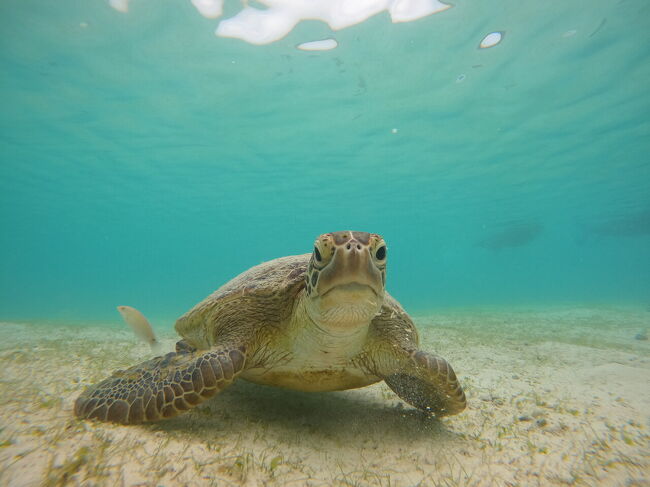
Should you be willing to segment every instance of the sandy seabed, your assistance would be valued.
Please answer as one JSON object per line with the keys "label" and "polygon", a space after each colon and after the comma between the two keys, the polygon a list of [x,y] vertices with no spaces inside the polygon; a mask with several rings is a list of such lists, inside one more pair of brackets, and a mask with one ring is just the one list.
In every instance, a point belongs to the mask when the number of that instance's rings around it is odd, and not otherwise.
{"label": "sandy seabed", "polygon": [[[650,342],[634,338],[650,325],[650,312],[645,310],[602,308],[525,309],[507,312],[447,312],[416,317],[424,348],[442,355],[453,365],[468,396],[468,410],[457,416],[438,420],[406,406],[383,383],[357,390],[329,393],[302,393],[238,382],[198,408],[171,420],[149,425],[121,426],[76,420],[71,412],[74,401],[83,388],[112,372],[150,357],[148,346],[138,343],[126,328],[0,323],[0,485],[17,486],[99,485],[152,486],[287,486],[650,486]],[[170,351],[177,337],[169,331],[161,340]]]}

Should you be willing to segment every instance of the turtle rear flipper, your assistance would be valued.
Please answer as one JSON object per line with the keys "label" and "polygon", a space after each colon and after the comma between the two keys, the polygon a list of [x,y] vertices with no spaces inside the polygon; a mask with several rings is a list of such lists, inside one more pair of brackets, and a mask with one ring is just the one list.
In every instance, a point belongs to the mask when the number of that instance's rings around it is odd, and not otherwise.
{"label": "turtle rear flipper", "polygon": [[86,389],[76,400],[74,410],[77,417],[126,424],[133,424],[169,418],[196,406],[230,385],[237,376],[244,368],[246,360],[246,351],[244,347],[217,347],[206,351],[186,352],[172,352],[145,362],[123,371],[117,371],[110,377]]}

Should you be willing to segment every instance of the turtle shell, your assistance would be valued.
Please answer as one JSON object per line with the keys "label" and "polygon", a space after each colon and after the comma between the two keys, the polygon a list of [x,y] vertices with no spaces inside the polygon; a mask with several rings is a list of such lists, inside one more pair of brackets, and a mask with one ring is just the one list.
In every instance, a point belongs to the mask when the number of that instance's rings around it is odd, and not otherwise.
{"label": "turtle shell", "polygon": [[235,338],[245,333],[250,334],[251,328],[279,327],[288,321],[292,314],[296,300],[305,287],[305,277],[311,254],[304,254],[279,258],[254,266],[231,280],[200,302],[178,319],[175,325],[176,331],[194,347],[205,349],[217,343],[222,343],[230,337]]}

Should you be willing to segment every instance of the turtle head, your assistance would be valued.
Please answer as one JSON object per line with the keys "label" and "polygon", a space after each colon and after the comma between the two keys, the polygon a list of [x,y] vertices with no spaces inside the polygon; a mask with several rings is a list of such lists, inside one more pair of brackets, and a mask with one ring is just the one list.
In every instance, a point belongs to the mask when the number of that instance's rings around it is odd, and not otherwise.
{"label": "turtle head", "polygon": [[316,240],[306,275],[306,293],[307,311],[311,319],[324,331],[334,334],[344,334],[353,333],[363,326],[367,326],[375,315],[380,311],[384,298],[387,255],[385,242],[380,235],[362,232],[342,231],[320,235]]}

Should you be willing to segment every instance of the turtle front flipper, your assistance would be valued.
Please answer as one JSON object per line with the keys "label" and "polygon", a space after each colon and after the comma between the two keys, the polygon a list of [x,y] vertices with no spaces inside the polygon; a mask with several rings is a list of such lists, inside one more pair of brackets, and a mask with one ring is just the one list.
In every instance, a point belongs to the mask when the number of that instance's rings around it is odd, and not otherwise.
{"label": "turtle front flipper", "polygon": [[418,350],[410,351],[408,360],[397,360],[395,370],[383,376],[386,383],[399,397],[416,408],[433,413],[437,416],[453,415],[462,412],[466,406],[466,400],[465,395],[450,364],[442,358],[429,353]]}
{"label": "turtle front flipper", "polygon": [[76,417],[126,424],[135,424],[169,418],[196,406],[230,385],[240,372],[244,369],[246,361],[246,347],[216,347],[209,350],[172,352],[145,362],[123,371],[117,371],[110,377],[86,389],[76,400],[74,410]]}
{"label": "turtle front flipper", "polygon": [[466,408],[466,398],[461,386],[450,364],[442,358],[430,353],[419,350],[419,337],[413,321],[394,298],[387,294],[381,312],[373,319],[368,344],[364,353],[360,358],[360,366],[370,374],[382,378],[391,389],[402,399],[416,408],[441,416],[458,414]]}

